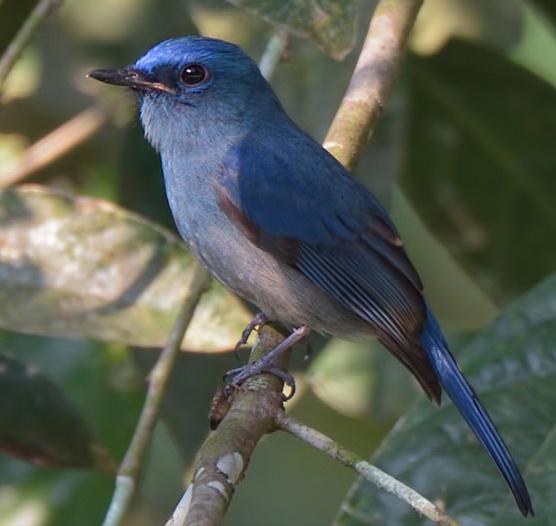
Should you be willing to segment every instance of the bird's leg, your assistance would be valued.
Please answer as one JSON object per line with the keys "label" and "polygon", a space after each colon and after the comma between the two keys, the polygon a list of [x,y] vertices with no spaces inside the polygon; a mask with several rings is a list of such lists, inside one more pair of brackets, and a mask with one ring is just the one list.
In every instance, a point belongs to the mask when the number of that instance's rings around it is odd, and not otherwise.
{"label": "bird's leg", "polygon": [[279,377],[290,387],[291,392],[288,398],[292,397],[295,390],[295,382],[292,376],[282,371],[275,367],[274,363],[277,357],[284,352],[290,349],[307,336],[310,332],[310,328],[306,326],[302,326],[293,330],[291,334],[270,351],[259,359],[245,366],[228,371],[224,377],[228,381],[230,386],[239,386],[247,379],[258,374],[266,372]]}
{"label": "bird's leg", "polygon": [[239,357],[238,352],[241,346],[246,344],[252,332],[259,326],[263,326],[270,321],[267,317],[263,312],[258,312],[250,321],[245,328],[242,333],[240,340],[236,344],[234,350],[236,357]]}

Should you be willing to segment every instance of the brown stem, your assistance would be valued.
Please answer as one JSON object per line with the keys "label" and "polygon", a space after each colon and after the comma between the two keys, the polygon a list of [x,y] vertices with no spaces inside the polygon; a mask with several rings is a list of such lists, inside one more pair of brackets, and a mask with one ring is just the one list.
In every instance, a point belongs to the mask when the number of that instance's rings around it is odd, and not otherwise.
{"label": "brown stem", "polygon": [[0,188],[4,188],[15,184],[61,157],[80,144],[84,142],[97,132],[108,119],[107,112],[96,106],[92,106],[78,114],[33,144],[13,163],[0,169]]}
{"label": "brown stem", "polygon": [[335,441],[320,432],[305,425],[279,411],[276,415],[276,423],[277,427],[293,435],[336,460],[345,466],[354,470],[371,483],[402,500],[422,515],[442,526],[460,526],[457,522],[444,513],[441,509],[411,488],[383,471],[372,465],[354,453],[348,450]]}
{"label": "brown stem", "polygon": [[325,140],[324,145],[349,171],[354,169],[368,139],[369,134],[382,110],[396,78],[407,43],[407,39],[423,0],[380,0],[373,15],[366,38],[349,85]]}

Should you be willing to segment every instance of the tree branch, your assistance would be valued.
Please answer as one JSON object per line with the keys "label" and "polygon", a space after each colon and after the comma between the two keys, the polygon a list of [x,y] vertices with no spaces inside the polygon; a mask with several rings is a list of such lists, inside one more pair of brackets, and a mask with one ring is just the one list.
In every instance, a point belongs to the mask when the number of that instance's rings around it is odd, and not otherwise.
{"label": "tree branch", "polygon": [[12,41],[6,49],[0,59],[0,90],[9,73],[25,47],[38,27],[44,20],[47,16],[61,5],[61,0],[40,0],[31,12]]}
{"label": "tree branch", "polygon": [[324,146],[349,170],[354,169],[367,141],[370,133],[385,104],[397,74],[406,47],[408,36],[423,0],[380,0],[372,17],[367,35],[349,85],[324,142]]}
{"label": "tree branch", "polygon": [[108,113],[95,105],[81,112],[27,148],[17,160],[0,169],[0,188],[4,188],[15,184],[61,157],[96,133],[108,119]]}
{"label": "tree branch", "polygon": [[[231,500],[235,487],[242,479],[256,445],[261,438],[275,429],[275,415],[282,411],[282,381],[271,374],[261,374],[249,379],[233,393],[230,408],[216,429],[207,439],[200,449],[195,463],[193,480],[187,489],[183,497],[166,526],[214,526],[220,524]],[[250,356],[250,362],[254,361],[279,344],[284,336],[267,325],[262,330]],[[288,355],[282,355],[276,365],[281,368],[285,368],[289,359]]]}
{"label": "tree branch", "polygon": [[149,386],[145,402],[133,436],[117,475],[115,491],[102,526],[115,526],[120,525],[128,508],[136,487],[139,474],[158,418],[163,397],[175,362],[180,352],[180,346],[188,326],[193,316],[196,307],[203,293],[208,287],[210,283],[210,277],[206,270],[197,263],[191,278],[189,289],[180,311],[177,317],[168,341],[164,349],[161,353],[149,377]]}
{"label": "tree branch", "polygon": [[282,412],[276,412],[276,423],[277,427],[295,436],[339,462],[345,466],[355,470],[364,478],[371,483],[404,501],[418,512],[432,521],[443,526],[459,526],[459,524],[431,502],[409,487],[366,461],[354,453],[349,451],[333,440],[316,430],[309,427],[286,415]]}

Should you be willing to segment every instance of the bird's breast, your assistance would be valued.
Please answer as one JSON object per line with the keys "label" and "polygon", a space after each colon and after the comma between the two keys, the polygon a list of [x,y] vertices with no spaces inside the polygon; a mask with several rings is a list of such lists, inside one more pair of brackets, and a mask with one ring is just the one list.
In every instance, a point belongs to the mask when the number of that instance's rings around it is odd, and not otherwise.
{"label": "bird's breast", "polygon": [[178,230],[194,254],[220,282],[240,296],[256,305],[271,319],[292,327],[306,325],[318,331],[345,336],[352,336],[368,329],[336,301],[292,267],[251,242],[244,234],[228,217],[221,208],[213,184],[217,179],[210,174],[201,172],[194,173],[183,167],[177,172],[176,167],[162,158],[168,199]]}

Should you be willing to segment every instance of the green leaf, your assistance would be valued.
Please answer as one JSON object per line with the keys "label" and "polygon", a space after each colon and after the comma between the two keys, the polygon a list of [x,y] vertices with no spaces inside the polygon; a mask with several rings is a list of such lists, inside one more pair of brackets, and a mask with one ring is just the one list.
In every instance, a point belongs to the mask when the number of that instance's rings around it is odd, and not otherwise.
{"label": "green leaf", "polygon": [[353,0],[227,0],[233,4],[257,15],[270,23],[286,27],[293,33],[312,40],[328,54],[338,60],[342,59],[354,48],[356,31],[355,20],[357,2]]}
{"label": "green leaf", "polygon": [[0,451],[13,455],[40,466],[67,468],[88,468],[93,467],[104,470],[114,470],[114,465],[104,448],[94,438],[86,423],[77,410],[58,388],[35,367],[0,353],[0,427]]}
{"label": "green leaf", "polygon": [[556,24],[556,5],[553,0],[533,0],[532,4],[536,4],[545,15],[548,18],[552,21],[552,23]]}
{"label": "green leaf", "polygon": [[[467,376],[476,389],[520,466],[531,492],[537,518],[535,524],[550,525],[556,510],[556,418],[556,273],[542,283],[516,304],[506,309],[503,315],[460,353],[459,360]],[[373,459],[378,466],[441,505],[462,524],[511,526],[523,523],[523,519],[517,510],[502,478],[452,404],[446,401],[440,409],[424,400],[415,405],[390,434]],[[412,525],[428,523],[404,504],[360,480],[346,497],[336,524],[347,526],[383,524]]]}
{"label": "green leaf", "polygon": [[[176,237],[150,222],[107,202],[86,198],[77,198],[35,186],[29,186],[0,192],[0,326],[14,331],[51,336],[77,336],[141,346],[160,347],[165,343],[185,293],[193,259]],[[222,287],[215,283],[199,304],[183,345],[184,349],[199,352],[217,352],[232,349],[249,317],[242,304]]]}
{"label": "green leaf", "polygon": [[[146,383],[144,376],[136,373],[124,347],[83,340],[45,338],[0,330],[0,346],[10,351],[18,360],[32,364],[45,373],[72,402],[114,459],[120,460],[126,451],[144,401]],[[45,526],[77,525],[82,526],[97,526],[101,523],[114,488],[114,476],[95,470],[55,469],[40,469],[6,455],[0,455],[0,479],[2,483],[0,513],[2,525]],[[211,358],[201,354],[187,356],[183,358]],[[25,406],[18,404],[18,411],[25,412]],[[170,456],[175,451],[167,447]],[[174,454],[172,461],[179,465]]]}
{"label": "green leaf", "polygon": [[556,130],[556,89],[494,51],[453,40],[441,53],[429,58],[415,59],[411,65],[410,78],[411,83],[409,141],[403,185],[427,224],[435,226],[434,233],[497,300],[504,300],[527,290],[556,267],[556,252],[546,240],[553,239],[556,228],[556,182],[553,165]]}
{"label": "green leaf", "polygon": [[355,342],[344,341],[334,338],[316,354],[310,366],[307,377],[308,382],[316,396],[325,403],[344,415],[356,418],[360,418],[372,416],[380,420],[398,418],[414,398],[419,389],[416,382],[408,381],[408,372],[375,340],[370,341],[366,339]]}

